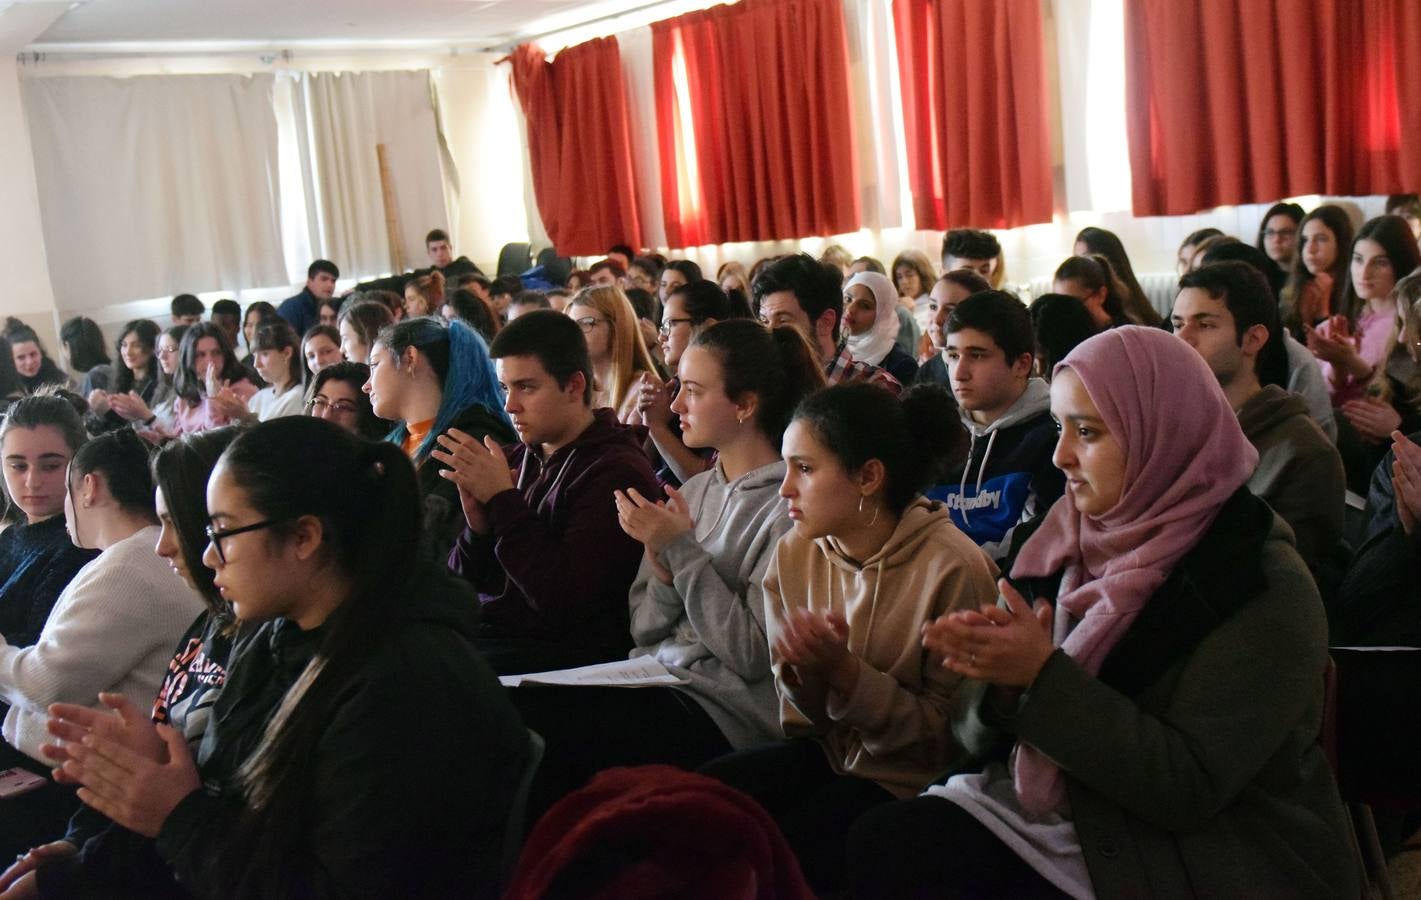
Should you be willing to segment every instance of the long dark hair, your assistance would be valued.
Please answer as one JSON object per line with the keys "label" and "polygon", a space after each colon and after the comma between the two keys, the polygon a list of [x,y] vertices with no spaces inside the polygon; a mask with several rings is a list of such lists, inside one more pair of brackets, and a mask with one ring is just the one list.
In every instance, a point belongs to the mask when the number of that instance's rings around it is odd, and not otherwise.
{"label": "long dark hair", "polygon": [[76,371],[83,373],[98,365],[112,363],[105,348],[102,331],[92,319],[80,316],[72,318],[62,324],[60,331],[60,340],[67,350],[71,367]]}
{"label": "long dark hair", "polygon": [[220,620],[231,621],[231,607],[221,596],[213,582],[215,573],[203,563],[202,558],[208,539],[205,533],[207,522],[206,485],[218,459],[236,437],[238,429],[232,425],[194,433],[189,433],[167,443],[153,457],[151,467],[152,480],[162,495],[179,544],[181,554],[192,580],[211,613]]}
{"label": "long dark hair", "polygon": [[1136,324],[1154,326],[1161,324],[1160,315],[1151,304],[1139,283],[1124,247],[1118,237],[1113,232],[1097,227],[1086,227],[1077,234],[1075,241],[1086,245],[1090,253],[1102,255],[1108,259],[1115,276],[1125,288],[1124,303],[1125,315]]}
{"label": "long dark hair", "polygon": [[752,392],[757,398],[755,425],[773,446],[778,449],[795,408],[804,397],[825,385],[822,369],[806,340],[797,329],[786,327],[770,330],[752,319],[729,319],[712,325],[697,334],[690,345],[711,351],[721,365],[725,395],[735,402]]}
{"label": "long dark hair", "polygon": [[1384,215],[1368,220],[1357,233],[1346,255],[1349,268],[1343,312],[1354,327],[1366,304],[1357,295],[1350,277],[1350,257],[1361,240],[1371,240],[1381,245],[1391,264],[1395,279],[1399,281],[1421,265],[1421,252],[1406,220],[1397,215]]}
{"label": "long dark hair", "polygon": [[1344,208],[1331,204],[1318,207],[1305,215],[1299,224],[1299,241],[1288,280],[1285,284],[1280,299],[1280,307],[1284,325],[1296,334],[1300,333],[1302,326],[1315,324],[1301,321],[1298,301],[1304,287],[1316,277],[1306,268],[1304,261],[1304,229],[1314,219],[1321,220],[1332,234],[1336,245],[1336,257],[1329,273],[1334,281],[1329,307],[1332,313],[1342,313],[1347,289],[1350,283],[1350,253],[1353,243],[1353,228],[1350,217]]}
{"label": "long dark hair", "polygon": [[1073,256],[1062,262],[1054,274],[1054,279],[1059,281],[1072,280],[1077,281],[1090,293],[1105,288],[1104,311],[1110,316],[1112,327],[1131,323],[1125,312],[1125,289],[1115,274],[1110,260],[1102,254],[1092,254],[1088,256]]}
{"label": "long dark hair", "polygon": [[235,382],[246,378],[246,371],[237,358],[224,331],[212,322],[199,322],[189,326],[182,338],[179,353],[179,363],[174,373],[174,392],[191,406],[200,403],[205,393],[205,382],[202,374],[195,371],[196,344],[204,338],[211,338],[217,341],[223,357],[223,367],[219,377],[224,380]]}
{"label": "long dark hair", "polygon": [[288,361],[287,384],[286,391],[303,389],[305,366],[302,357],[302,345],[291,326],[284,319],[265,320],[259,325],[254,335],[252,346],[253,352],[290,350]]}
{"label": "long dark hair", "polygon": [[[321,521],[323,547],[332,568],[348,578],[352,591],[325,622],[316,654],[286,694],[266,726],[262,742],[236,773],[247,806],[222,867],[231,869],[232,885],[254,878],[274,883],[281,878],[278,862],[308,838],[303,832],[317,748],[355,675],[378,648],[404,597],[400,588],[414,575],[421,522],[420,494],[414,468],[396,444],[363,441],[335,425],[315,417],[295,416],[269,420],[239,434],[220,459],[243,489],[252,508],[261,518],[283,523],[272,528],[274,535],[288,534],[292,523],[311,515]],[[263,860],[263,872],[248,872],[251,859]]]}
{"label": "long dark hair", "polygon": [[376,440],[383,438],[389,431],[389,424],[375,415],[368,395],[362,389],[370,376],[370,367],[363,363],[344,361],[327,367],[314,375],[306,394],[306,406],[308,414],[313,400],[329,381],[339,381],[351,387],[355,393],[358,410],[357,433],[366,438]]}
{"label": "long dark hair", "polygon": [[[113,393],[126,393],[134,388],[136,383],[142,385],[146,400],[151,399],[152,387],[156,385],[161,368],[156,355],[158,338],[161,332],[156,323],[147,319],[131,320],[125,324],[115,345],[116,360],[112,387]],[[129,369],[122,352],[123,343],[132,335],[150,354],[147,372],[140,374]]]}
{"label": "long dark hair", "polygon": [[22,321],[14,317],[6,317],[4,328],[4,337],[8,339],[11,353],[11,366],[13,367],[13,350],[15,345],[28,342],[34,343],[40,352],[42,359],[41,367],[35,376],[25,377],[16,370],[16,376],[23,390],[32,392],[46,385],[68,386],[69,379],[48,354],[34,329]]}
{"label": "long dark hair", "polygon": [[967,449],[968,435],[959,423],[956,405],[951,393],[937,384],[916,384],[898,399],[878,384],[855,382],[830,387],[808,396],[794,413],[794,420],[806,422],[821,445],[834,454],[847,471],[855,472],[873,458],[881,461],[886,472],[885,499],[891,511],[900,514],[937,473],[961,461]]}

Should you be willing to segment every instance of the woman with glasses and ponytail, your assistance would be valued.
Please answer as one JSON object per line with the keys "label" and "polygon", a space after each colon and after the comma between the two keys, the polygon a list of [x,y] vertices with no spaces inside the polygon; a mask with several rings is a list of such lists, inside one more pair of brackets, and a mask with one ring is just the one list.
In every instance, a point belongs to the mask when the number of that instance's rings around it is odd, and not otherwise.
{"label": "woman with glasses and ponytail", "polygon": [[406,319],[380,331],[370,353],[370,376],[364,387],[376,416],[396,424],[387,439],[401,447],[416,466],[425,512],[422,531],[428,536],[425,548],[432,559],[446,560],[465,524],[457,487],[437,473],[446,466],[429,456],[439,436],[454,428],[481,441],[488,436],[501,445],[518,440],[505,410],[494,367],[483,339],[468,325],[459,321],[446,323],[434,316]]}
{"label": "woman with glasses and ponytail", "polygon": [[[61,594],[34,645],[22,649],[0,642],[0,702],[7,704],[0,750],[0,769],[18,767],[41,775],[50,772],[41,748],[48,740],[45,709],[54,702],[95,703],[98,693],[119,694],[146,709],[156,695],[175,644],[204,606],[200,594],[173,576],[166,563],[152,552],[161,531],[155,511],[148,445],[131,430],[118,430],[90,440],[76,452],[68,468],[64,519],[74,545],[100,551],[99,556],[79,570]],[[64,823],[77,804],[72,790],[50,783],[25,796],[9,799],[0,818],[0,850],[16,854],[63,831]]]}
{"label": "woman with glasses and ponytail", "polygon": [[264,422],[239,435],[222,455],[207,486],[210,543],[203,558],[238,621],[253,629],[213,710],[197,761],[175,729],[136,724],[130,739],[88,730],[82,742],[68,741],[63,771],[84,785],[83,801],[137,834],[155,838],[157,852],[192,895],[235,897],[490,897],[497,889],[501,845],[516,783],[529,758],[527,732],[472,642],[479,604],[466,586],[417,558],[422,505],[415,471],[396,443],[363,441],[330,423],[302,415]]}

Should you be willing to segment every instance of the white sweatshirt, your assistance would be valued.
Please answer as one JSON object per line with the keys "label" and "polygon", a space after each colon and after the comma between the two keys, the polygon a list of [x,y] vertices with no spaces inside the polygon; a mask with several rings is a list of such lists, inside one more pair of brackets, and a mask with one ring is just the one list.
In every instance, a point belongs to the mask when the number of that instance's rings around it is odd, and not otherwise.
{"label": "white sweatshirt", "polygon": [[159,527],[149,526],[114,544],[78,571],[58,599],[35,645],[21,649],[6,644],[0,636],[0,699],[11,705],[3,724],[3,738],[13,746],[43,763],[40,746],[49,739],[46,730],[47,706],[56,702],[96,705],[99,691],[122,693],[143,710],[150,708],[177,643],[204,605],[202,599],[154,553]]}

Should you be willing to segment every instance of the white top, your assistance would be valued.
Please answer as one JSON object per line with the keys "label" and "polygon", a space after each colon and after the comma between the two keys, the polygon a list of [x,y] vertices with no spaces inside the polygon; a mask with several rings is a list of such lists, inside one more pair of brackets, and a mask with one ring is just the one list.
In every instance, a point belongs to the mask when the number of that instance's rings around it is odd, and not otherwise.
{"label": "white top", "polygon": [[80,569],[59,597],[35,645],[21,649],[10,646],[0,636],[0,699],[11,705],[3,723],[4,740],[42,763],[47,763],[39,747],[49,740],[46,730],[47,707],[56,701],[96,706],[99,691],[122,693],[143,711],[151,707],[176,646],[204,605],[203,600],[154,553],[160,529],[154,524],[113,545]]}
{"label": "white top", "polygon": [[304,405],[304,390],[298,383],[279,396],[275,392],[275,387],[270,385],[260,390],[252,396],[248,403],[249,411],[257,415],[258,419],[263,422],[279,417],[303,414]]}

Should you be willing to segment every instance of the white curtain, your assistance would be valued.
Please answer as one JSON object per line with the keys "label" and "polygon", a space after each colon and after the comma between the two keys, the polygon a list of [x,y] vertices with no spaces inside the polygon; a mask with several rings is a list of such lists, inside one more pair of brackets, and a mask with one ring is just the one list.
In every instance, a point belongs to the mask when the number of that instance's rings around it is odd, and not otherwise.
{"label": "white curtain", "polygon": [[[431,229],[449,227],[441,174],[442,149],[428,70],[348,73],[305,73],[292,101],[301,137],[301,153],[316,253],[335,262],[345,275],[366,276],[427,264],[423,237]],[[397,224],[395,241],[402,258],[393,259],[376,146],[384,145],[393,196],[393,211]]]}
{"label": "white curtain", "polygon": [[195,75],[179,77],[36,77],[23,80],[22,89],[32,141],[49,267],[58,307],[68,311],[89,311],[134,298],[285,283],[278,211],[277,131],[272,107],[272,76]]}
{"label": "white curtain", "polygon": [[857,144],[862,222],[864,228],[875,230],[900,227],[905,224],[901,174],[906,168],[901,98],[891,0],[845,0],[844,9],[857,128],[853,137]]}
{"label": "white curtain", "polygon": [[661,177],[654,85],[653,40],[651,28],[647,26],[619,33],[617,37],[623,72],[624,88],[629,116],[629,134],[637,188],[638,210],[644,242],[650,248],[664,248],[667,243],[660,181]]}

